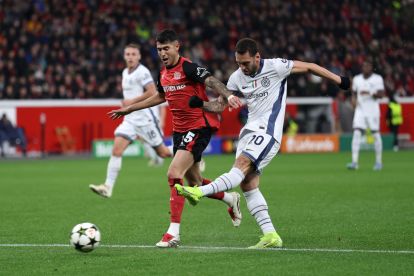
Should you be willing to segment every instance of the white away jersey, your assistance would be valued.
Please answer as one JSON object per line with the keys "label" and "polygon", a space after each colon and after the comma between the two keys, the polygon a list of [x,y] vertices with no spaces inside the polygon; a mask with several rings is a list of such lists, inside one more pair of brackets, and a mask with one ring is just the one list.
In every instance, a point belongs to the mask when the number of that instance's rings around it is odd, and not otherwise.
{"label": "white away jersey", "polygon": [[[147,84],[154,82],[150,72],[144,65],[140,64],[132,73],[128,73],[128,68],[124,68],[122,75],[122,85],[123,95],[124,99],[132,99],[137,97],[143,94],[145,89],[144,89]],[[137,126],[146,125],[158,119],[151,108],[141,110],[132,112],[124,117],[124,120],[128,121],[132,123]]]}
{"label": "white away jersey", "polygon": [[[374,73],[366,79],[363,77],[363,73],[358,75],[353,78],[352,89],[356,93],[357,99],[357,104],[356,111],[361,112],[366,115],[380,116],[379,115],[380,112],[378,100],[371,96],[375,94],[380,90],[384,90],[384,83],[383,78],[379,75]],[[367,92],[370,94],[365,95],[361,95],[361,92]]]}
{"label": "white away jersey", "polygon": [[293,61],[284,59],[277,58],[275,59],[261,59],[258,72],[253,76],[246,76],[240,68],[231,75],[227,84],[227,88],[231,91],[237,91],[246,99],[248,110],[248,120],[243,129],[248,129],[254,131],[264,132],[274,137],[280,144],[282,136],[286,102],[287,78],[293,67]]}

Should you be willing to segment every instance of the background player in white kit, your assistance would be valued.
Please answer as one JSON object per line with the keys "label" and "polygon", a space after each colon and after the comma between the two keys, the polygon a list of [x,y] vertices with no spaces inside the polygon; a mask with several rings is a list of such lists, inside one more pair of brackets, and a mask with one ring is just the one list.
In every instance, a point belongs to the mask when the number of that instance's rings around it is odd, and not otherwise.
{"label": "background player in white kit", "polygon": [[[172,157],[172,151],[164,145],[162,132],[159,126],[158,112],[149,108],[133,112],[124,117],[123,122],[116,128],[115,133],[114,145],[112,150],[112,154],[108,163],[105,183],[100,185],[89,185],[90,189],[94,192],[104,197],[111,197],[113,188],[122,164],[122,154],[132,141],[139,138],[152,147],[160,158]],[[124,58],[127,67],[123,70],[122,77],[122,86],[124,99],[121,103],[125,106],[142,101],[157,93],[157,89],[149,70],[144,65],[140,64],[141,55],[140,54],[139,46],[135,44],[128,44],[124,50]]]}
{"label": "background player in white kit", "polygon": [[[268,212],[268,206],[258,187],[260,174],[278,152],[282,136],[286,102],[287,77],[292,73],[305,73],[310,72],[330,80],[343,89],[348,89],[350,85],[349,78],[341,77],[316,64],[282,59],[261,59],[256,41],[245,37],[237,43],[235,56],[239,69],[232,74],[227,84],[228,89],[242,95],[246,99],[249,113],[247,122],[240,132],[235,164],[229,172],[222,175],[208,185],[200,187],[176,187],[178,193],[186,197],[192,205],[196,205],[201,198],[217,192],[230,190],[240,185],[246,200],[249,211],[255,219],[263,232],[263,236],[258,243],[250,248],[261,248],[282,247],[282,242],[273,225]],[[202,107],[207,110],[218,112],[224,110],[224,106],[220,101],[210,102],[204,102],[194,98],[190,102],[191,107]],[[236,96],[232,95],[228,97],[229,102]]]}
{"label": "background player in white kit", "polygon": [[374,138],[374,144],[376,160],[373,170],[382,170],[382,141],[380,133],[380,109],[378,99],[383,97],[385,95],[383,78],[380,75],[373,73],[373,66],[371,61],[368,60],[363,63],[361,74],[354,76],[352,84],[352,99],[354,106],[356,105],[353,122],[352,156],[352,162],[347,165],[348,169],[354,170],[358,169],[358,162],[361,138],[366,129],[369,128]]}

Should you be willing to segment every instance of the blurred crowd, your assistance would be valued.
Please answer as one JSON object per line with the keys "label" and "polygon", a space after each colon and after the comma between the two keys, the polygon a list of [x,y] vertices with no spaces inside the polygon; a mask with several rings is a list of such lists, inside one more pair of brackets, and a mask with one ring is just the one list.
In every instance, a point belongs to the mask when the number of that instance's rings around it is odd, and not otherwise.
{"label": "blurred crowd", "polygon": [[[414,96],[414,35],[413,4],[409,0],[391,1],[384,0],[372,1],[344,0],[333,1],[323,0],[296,0],[291,1],[261,0],[242,1],[238,0],[219,1],[167,0],[37,0],[25,1],[1,0],[0,5],[0,99],[52,98],[118,98],[122,96],[121,83],[121,72],[124,67],[122,56],[124,44],[135,42],[141,44],[142,62],[157,76],[159,64],[154,38],[157,32],[165,28],[173,28],[178,32],[182,41],[182,54],[207,67],[220,79],[225,82],[236,67],[233,50],[238,39],[248,36],[257,40],[261,45],[262,57],[281,57],[319,63],[337,73],[352,76],[360,72],[360,64],[367,56],[375,60],[375,71],[383,75],[387,90],[402,96]],[[300,76],[289,79],[289,96],[316,96],[320,95],[337,96],[338,88],[314,76]]]}

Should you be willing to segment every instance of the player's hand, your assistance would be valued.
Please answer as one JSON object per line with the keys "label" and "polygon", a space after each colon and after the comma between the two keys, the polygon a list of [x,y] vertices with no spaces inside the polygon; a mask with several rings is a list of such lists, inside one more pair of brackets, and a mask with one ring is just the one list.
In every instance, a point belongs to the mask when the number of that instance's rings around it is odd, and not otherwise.
{"label": "player's hand", "polygon": [[195,96],[190,97],[189,101],[188,103],[190,108],[199,108],[203,107],[203,103],[204,103],[202,99],[197,96],[193,95]]}
{"label": "player's hand", "polygon": [[341,82],[342,83],[338,84],[338,87],[344,90],[348,90],[350,87],[350,79],[348,77],[340,76],[341,80]]}
{"label": "player's hand", "polygon": [[230,108],[229,107],[230,112],[232,109],[236,109],[242,106],[243,105],[239,97],[238,97],[234,95],[231,95],[227,97],[227,101]]}
{"label": "player's hand", "polygon": [[125,107],[115,110],[113,110],[107,113],[110,118],[114,120],[126,115],[130,113],[130,112],[127,107]]}

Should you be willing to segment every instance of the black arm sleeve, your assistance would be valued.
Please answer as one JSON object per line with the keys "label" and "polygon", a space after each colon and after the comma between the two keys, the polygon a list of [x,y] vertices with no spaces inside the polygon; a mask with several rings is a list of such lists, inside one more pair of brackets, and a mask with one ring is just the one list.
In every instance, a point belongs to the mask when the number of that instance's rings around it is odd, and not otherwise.
{"label": "black arm sleeve", "polygon": [[157,79],[156,86],[157,84],[157,89],[159,93],[165,93],[161,84],[160,78],[160,74],[159,72]]}
{"label": "black arm sleeve", "polygon": [[212,75],[211,74],[206,68],[200,66],[195,63],[191,63],[187,61],[186,60],[183,64],[183,70],[187,78],[193,81],[201,83],[204,83],[206,78]]}

